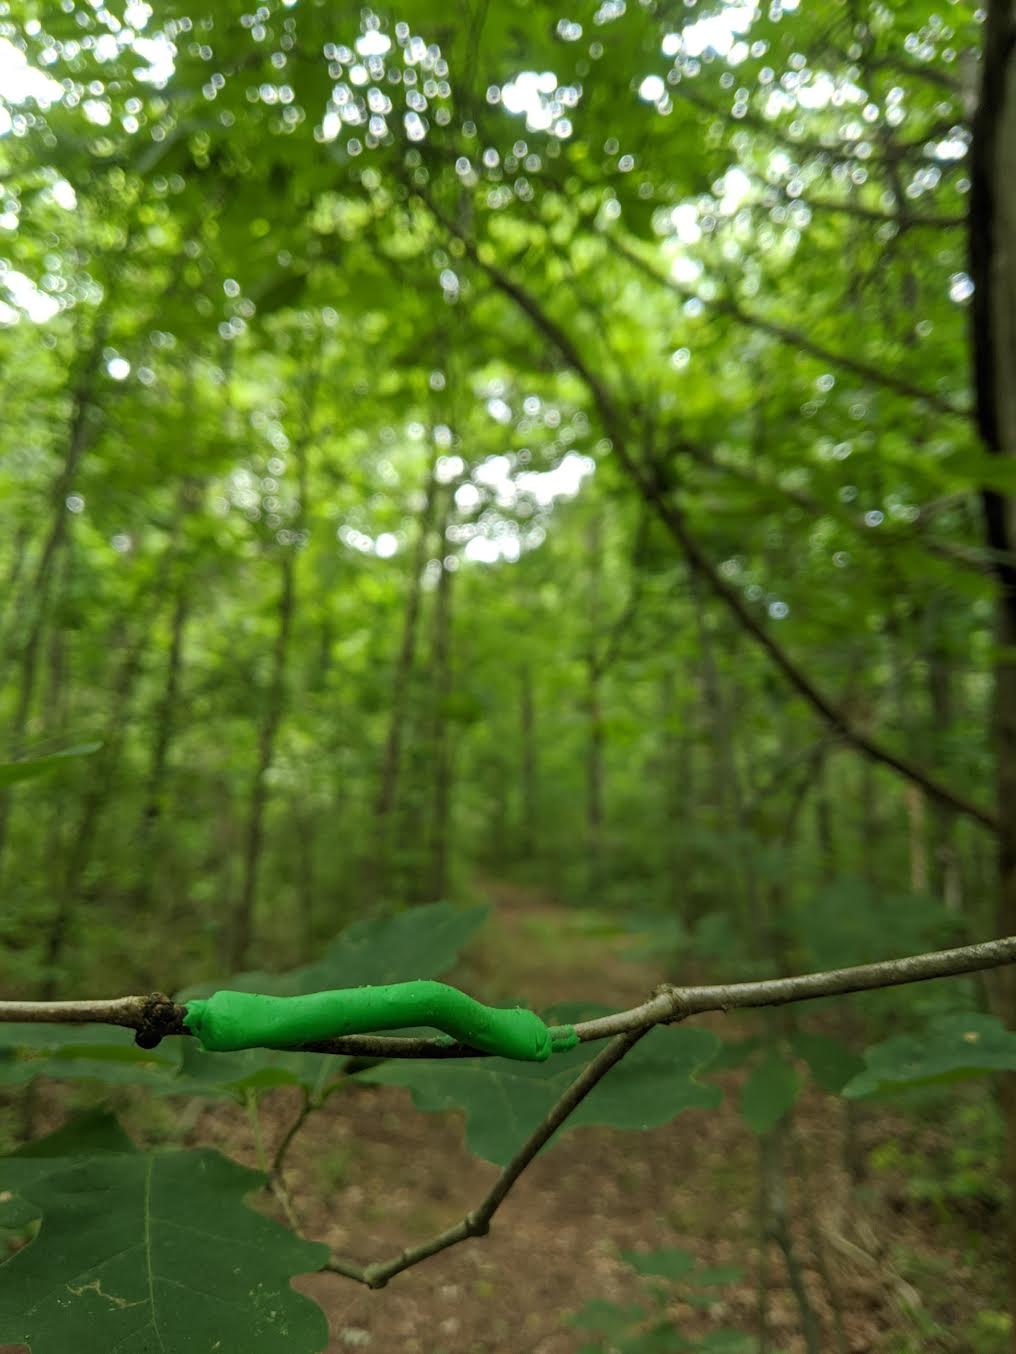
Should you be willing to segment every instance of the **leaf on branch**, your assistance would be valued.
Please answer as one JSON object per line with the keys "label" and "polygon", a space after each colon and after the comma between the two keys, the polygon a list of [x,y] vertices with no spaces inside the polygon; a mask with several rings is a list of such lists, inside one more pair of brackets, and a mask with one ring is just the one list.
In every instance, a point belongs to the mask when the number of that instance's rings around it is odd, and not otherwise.
{"label": "leaf on branch", "polygon": [[638,1273],[645,1277],[657,1277],[675,1281],[685,1279],[690,1275],[696,1264],[696,1257],[689,1252],[678,1248],[663,1248],[652,1252],[638,1252],[627,1250],[621,1252],[621,1258]]}
{"label": "leaf on branch", "polygon": [[216,982],[194,986],[177,995],[180,1001],[207,996],[219,988],[277,995],[297,995],[316,991],[439,977],[454,964],[461,949],[484,923],[490,910],[486,904],[465,909],[446,902],[415,907],[391,916],[354,922],[337,936],[319,961],[281,974],[247,973]]}
{"label": "leaf on branch", "polygon": [[60,767],[68,760],[90,755],[99,750],[103,744],[99,742],[90,742],[65,749],[59,752],[40,757],[0,764],[0,789],[18,782],[48,773]]}
{"label": "leaf on branch", "polygon": [[243,1102],[248,1092],[267,1090],[284,1085],[299,1085],[310,1091],[317,1087],[323,1076],[338,1073],[341,1062],[321,1054],[254,1049],[225,1054],[203,1052],[194,1039],[183,1040],[180,1076],[163,1089],[169,1094],[225,1096]]}
{"label": "leaf on branch", "polygon": [[943,1084],[991,1072],[1016,1070],[1016,1033],[1006,1030],[994,1016],[978,1013],[955,1013],[935,1019],[923,1034],[898,1036],[869,1048],[864,1055],[866,1067],[843,1087],[842,1095],[854,1099],[939,1083]]}
{"label": "leaf on branch", "polygon": [[[390,1061],[361,1075],[370,1082],[409,1087],[416,1107],[425,1111],[465,1110],[467,1147],[477,1155],[498,1165],[506,1163],[599,1048],[587,1043],[542,1063],[510,1062],[498,1059],[460,1059],[432,1063]],[[695,1028],[653,1030],[598,1084],[570,1117],[561,1132],[584,1125],[600,1125],[633,1131],[658,1127],[689,1108],[714,1108],[723,1097],[719,1089],[696,1079],[714,1056],[719,1040],[711,1032]]]}
{"label": "leaf on branch", "polygon": [[792,1064],[773,1052],[761,1063],[754,1068],[741,1090],[740,1113],[752,1132],[761,1135],[769,1132],[795,1104],[800,1088],[799,1076]]}
{"label": "leaf on branch", "polygon": [[863,1069],[863,1059],[835,1040],[823,1035],[800,1031],[791,1036],[791,1045],[796,1055],[807,1063],[815,1082],[822,1090],[832,1093],[839,1093],[845,1084]]}
{"label": "leaf on branch", "polygon": [[167,1042],[152,1050],[141,1049],[134,1044],[132,1030],[93,1024],[75,1026],[46,1023],[13,1023],[0,1024],[0,1067],[0,1086],[26,1085],[41,1076],[64,1080],[90,1080],[113,1086],[140,1086],[158,1090],[170,1090],[180,1062],[180,1048],[175,1042]]}
{"label": "leaf on branch", "polygon": [[[179,1001],[209,994],[223,985],[233,990],[285,995],[441,976],[454,964],[460,951],[485,921],[490,909],[485,905],[464,909],[446,902],[416,907],[390,917],[358,921],[341,932],[318,962],[281,974],[247,973],[221,983],[198,985],[179,995]],[[242,1100],[246,1091],[267,1089],[282,1085],[299,1085],[313,1091],[338,1063],[327,1055],[254,1049],[229,1054],[201,1052],[193,1039],[183,1041],[180,1078],[164,1089],[170,1093],[223,1095]]]}
{"label": "leaf on branch", "polygon": [[265,1179],[210,1150],[164,1152],[95,1152],[81,1157],[15,1155],[0,1160],[0,1189],[10,1189],[32,1204],[43,1223],[35,1240],[0,1267],[0,1342],[29,1343],[33,1354],[108,1354],[113,1349],[125,1354],[191,1354],[199,1349],[228,1354],[316,1354],[327,1344],[327,1323],[321,1309],[289,1287],[293,1275],[319,1270],[328,1258],[327,1247],[303,1241],[244,1205],[244,1199]]}

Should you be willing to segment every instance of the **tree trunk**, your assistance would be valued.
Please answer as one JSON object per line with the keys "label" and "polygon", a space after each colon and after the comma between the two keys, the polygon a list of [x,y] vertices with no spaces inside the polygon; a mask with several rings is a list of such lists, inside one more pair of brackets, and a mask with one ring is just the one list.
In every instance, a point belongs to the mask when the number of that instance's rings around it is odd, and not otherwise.
{"label": "tree trunk", "polygon": [[165,781],[170,747],[176,730],[183,643],[189,608],[189,598],[186,585],[181,583],[177,588],[171,625],[170,645],[166,663],[163,691],[155,714],[155,728],[149,770],[137,840],[137,852],[140,872],[134,896],[135,911],[142,915],[148,911],[160,856],[158,849],[159,829],[164,807]]}
{"label": "tree trunk", "polygon": [[[978,428],[988,454],[1016,460],[1016,176],[1016,5],[1012,0],[987,0],[981,90],[973,124],[969,234],[970,273],[975,286],[971,323]],[[982,493],[986,541],[993,558],[998,585],[992,731],[996,760],[996,790],[999,825],[997,930],[1001,935],[1016,933],[1016,559],[1016,503],[991,487]],[[1012,1319],[1011,1348],[1016,1352],[1016,1073],[1002,1075],[1000,1092],[1007,1133],[1006,1175],[1010,1193],[1008,1221],[1009,1308]],[[1010,968],[1000,970],[995,984],[1001,1017],[1010,1028],[1016,1028],[1016,972]]]}
{"label": "tree trunk", "polygon": [[522,853],[528,863],[534,859],[538,850],[539,797],[538,784],[539,753],[533,677],[531,665],[525,662],[520,669],[520,702],[521,776],[520,791],[521,805],[520,844]]}
{"label": "tree trunk", "polygon": [[454,572],[443,559],[439,578],[434,616],[433,668],[434,680],[433,796],[432,809],[430,885],[429,893],[432,900],[444,899],[447,891],[452,781],[451,750],[448,723],[448,707],[453,688],[452,651],[452,609]]}
{"label": "tree trunk", "polygon": [[[418,523],[399,651],[393,676],[389,722],[382,755],[379,783],[374,810],[374,840],[372,856],[364,872],[375,893],[383,892],[388,881],[390,862],[390,837],[391,822],[398,795],[403,739],[409,711],[409,689],[414,666],[422,595],[422,582],[436,504],[438,486],[435,457],[428,475],[424,503]],[[438,545],[443,559],[444,540]]]}
{"label": "tree trunk", "polygon": [[[18,756],[22,752],[35,692],[41,643],[48,614],[48,601],[54,566],[68,533],[70,514],[66,501],[90,437],[92,405],[92,384],[101,353],[102,330],[95,335],[74,385],[67,441],[63,463],[52,484],[50,525],[34,572],[19,605],[20,616],[15,619],[15,635],[21,620],[27,625],[20,647],[18,671],[18,698],[8,732],[8,755]],[[11,791],[0,793],[0,880],[2,875],[11,803]]]}
{"label": "tree trunk", "polygon": [[41,992],[41,1000],[54,1000],[59,986],[61,965],[82,900],[84,875],[93,856],[99,823],[114,788],[122,748],[129,721],[129,710],[141,664],[147,625],[127,640],[111,693],[111,710],[101,749],[92,760],[84,793],[79,803],[77,826],[71,838],[62,874],[62,886],[56,910],[49,927],[44,946],[44,977]]}
{"label": "tree trunk", "polygon": [[275,755],[278,734],[286,712],[288,674],[292,633],[296,608],[296,569],[307,511],[307,461],[318,383],[317,370],[310,372],[303,397],[302,429],[293,444],[297,483],[297,504],[289,539],[283,546],[276,635],[272,655],[270,683],[260,722],[256,763],[250,786],[244,841],[240,896],[227,933],[225,958],[229,968],[234,971],[245,967],[253,938],[258,883],[264,843],[264,824],[269,795],[267,780]]}
{"label": "tree trunk", "polygon": [[275,643],[273,648],[271,678],[259,728],[257,758],[250,786],[243,854],[243,870],[240,896],[227,944],[226,961],[231,971],[239,971],[246,964],[254,932],[254,917],[261,860],[264,842],[264,821],[268,798],[267,776],[273,762],[278,733],[286,708],[286,682],[295,603],[294,567],[295,559],[292,547],[287,547],[282,562]]}
{"label": "tree trunk", "polygon": [[666,854],[662,865],[666,872],[665,893],[681,922],[692,923],[699,919],[694,899],[689,897],[689,879],[686,867],[683,834],[677,829],[694,803],[694,774],[692,734],[689,728],[678,731],[679,717],[677,695],[677,680],[675,668],[669,663],[662,676],[660,696],[661,720],[664,732],[664,764],[661,778],[664,800],[662,833]]}
{"label": "tree trunk", "polygon": [[601,515],[597,515],[590,521],[587,537],[588,563],[588,618],[589,634],[586,664],[587,673],[586,706],[588,725],[586,757],[586,790],[587,884],[590,903],[601,902],[603,889],[604,753],[604,733],[602,703],[602,672],[598,642],[601,602],[603,547],[603,524]]}
{"label": "tree trunk", "polygon": [[[931,885],[935,895],[941,899],[950,912],[961,914],[963,909],[963,887],[955,838],[956,816],[947,806],[932,804],[932,818]],[[928,653],[928,696],[933,725],[937,735],[945,742],[954,721],[953,667],[946,640],[946,619],[939,608],[933,608],[929,617],[932,628]],[[942,762],[946,750],[943,745]]]}

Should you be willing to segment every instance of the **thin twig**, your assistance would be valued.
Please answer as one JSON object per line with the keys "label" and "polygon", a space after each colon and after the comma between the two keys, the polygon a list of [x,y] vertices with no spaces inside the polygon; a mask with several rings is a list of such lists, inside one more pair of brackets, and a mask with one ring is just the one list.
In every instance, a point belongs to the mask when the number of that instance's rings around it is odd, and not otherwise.
{"label": "thin twig", "polygon": [[717,298],[707,301],[691,288],[683,285],[671,276],[661,272],[656,266],[622,241],[615,232],[602,232],[602,236],[614,251],[650,279],[686,301],[696,301],[728,316],[740,324],[760,331],[823,362],[839,367],[866,381],[893,391],[897,394],[920,401],[938,412],[962,418],[970,418],[970,410],[959,406],[939,393],[922,387],[907,377],[891,371],[880,365],[829,349],[818,343],[806,332],[794,329],[761,315],[746,311],[733,298]]}
{"label": "thin twig", "polygon": [[457,1223],[416,1246],[407,1248],[391,1259],[361,1268],[351,1261],[335,1257],[325,1268],[357,1280],[372,1288],[381,1288],[395,1275],[448,1248],[471,1237],[484,1235],[489,1231],[491,1220],[516,1182],[538,1153],[598,1083],[648,1031],[646,1027],[619,1034],[588,1064],[548,1112],[504,1169],[491,1189],[479,1205]]}
{"label": "thin twig", "polygon": [[308,1117],[318,1106],[313,1102],[309,1093],[305,1087],[301,1087],[302,1099],[300,1108],[280,1142],[273,1157],[272,1168],[273,1174],[281,1177],[289,1147]]}

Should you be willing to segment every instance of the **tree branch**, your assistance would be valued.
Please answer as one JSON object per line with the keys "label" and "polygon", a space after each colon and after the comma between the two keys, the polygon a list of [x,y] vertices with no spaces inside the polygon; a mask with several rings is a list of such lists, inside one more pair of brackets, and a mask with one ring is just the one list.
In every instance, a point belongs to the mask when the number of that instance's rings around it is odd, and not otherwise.
{"label": "tree branch", "polygon": [[471,1237],[486,1235],[493,1217],[518,1179],[543,1147],[599,1082],[649,1030],[649,1025],[619,1033],[583,1070],[548,1112],[503,1170],[494,1185],[479,1205],[457,1223],[426,1241],[406,1249],[388,1261],[378,1262],[362,1268],[347,1260],[337,1259],[324,1267],[375,1288],[382,1288],[395,1275],[448,1248]]}
{"label": "tree branch", "polygon": [[[574,1025],[579,1042],[591,1042],[624,1033],[643,1033],[654,1026],[713,1011],[766,1007],[971,973],[1016,963],[1016,935],[977,944],[842,969],[743,983],[689,987],[663,986],[644,1004]],[[100,1022],[143,1029],[152,997],[128,997],[109,1001],[67,1002],[0,1002],[0,1022],[21,1021],[60,1023]],[[450,1040],[374,1035],[351,1035],[298,1046],[297,1051],[386,1059],[438,1059],[494,1056]],[[185,1008],[168,1002],[172,1012],[179,1013],[180,1029],[165,1029],[166,1034],[190,1034],[181,1024]]]}
{"label": "tree branch", "polygon": [[602,236],[613,250],[647,277],[686,301],[693,300],[710,306],[745,326],[766,334],[784,344],[902,396],[920,401],[938,412],[965,419],[970,417],[970,411],[955,404],[945,397],[916,384],[905,377],[895,375],[874,364],[826,348],[804,333],[745,310],[735,300],[719,298],[707,302],[694,291],[663,273],[620,240],[615,233],[602,232]]}
{"label": "tree branch", "polygon": [[[752,467],[740,465],[725,459],[706,447],[683,438],[673,444],[673,450],[687,454],[704,467],[740,480],[773,498],[782,498],[794,503],[813,515],[826,515],[848,526],[869,544],[882,548],[914,545],[954,565],[990,577],[994,576],[993,562],[987,551],[960,543],[932,539],[917,530],[909,532],[904,528],[884,527],[874,529],[867,525],[863,516],[855,516],[823,503],[806,491],[787,486],[764,476]],[[926,508],[920,508],[912,524],[917,529],[934,514]]]}
{"label": "tree branch", "polygon": [[692,565],[770,657],[795,690],[850,744],[873,760],[888,766],[925,790],[933,800],[997,833],[997,820],[986,808],[957,794],[914,763],[886,747],[854,726],[781,647],[739,594],[727,586],[688,528],[682,511],[670,501],[658,478],[636,460],[629,446],[623,421],[608,389],[586,361],[572,339],[534,297],[507,274],[480,255],[476,243],[443,214],[421,186],[412,188],[443,227],[462,242],[467,256],[499,290],[512,299],[556,349],[589,389],[615,454],[623,468],[670,531]]}

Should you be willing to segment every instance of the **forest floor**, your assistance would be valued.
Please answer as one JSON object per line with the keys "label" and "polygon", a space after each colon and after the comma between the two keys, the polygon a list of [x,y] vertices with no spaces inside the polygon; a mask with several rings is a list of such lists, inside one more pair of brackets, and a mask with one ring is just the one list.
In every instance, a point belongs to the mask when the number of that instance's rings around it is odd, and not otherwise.
{"label": "forest floor", "polygon": [[[532,1164],[501,1208],[487,1237],[465,1242],[396,1277],[385,1290],[371,1291],[335,1275],[312,1275],[296,1282],[328,1312],[331,1354],[362,1348],[390,1354],[575,1354],[593,1336],[565,1319],[589,1300],[646,1304],[647,1287],[620,1258],[620,1251],[681,1246],[706,1265],[738,1266],[744,1274],[706,1308],[674,1300],[668,1311],[681,1335],[695,1340],[720,1327],[758,1334],[758,1143],[737,1112],[737,1072],[715,1077],[727,1092],[720,1110],[686,1112],[665,1127],[641,1133],[583,1128]],[[986,1354],[1002,1345],[970,1338],[980,1311],[990,1310],[999,1223],[989,1215],[939,1215],[909,1198],[902,1175],[883,1171],[861,1188],[852,1187],[845,1166],[845,1103],[808,1091],[795,1111],[787,1201],[794,1252],[823,1333],[817,1347],[825,1354],[923,1354],[934,1351]],[[457,1221],[483,1196],[498,1172],[464,1147],[461,1114],[418,1113],[403,1089],[356,1084],[309,1118],[290,1151],[285,1180],[304,1234],[362,1263],[387,1257]],[[448,979],[493,1000],[523,993],[535,1006],[591,998],[616,1008],[638,1003],[665,976],[662,966],[632,954],[632,938],[587,909],[572,910],[502,882],[479,890],[494,904],[491,918]],[[769,1246],[767,1283],[771,1354],[804,1354],[801,1313],[781,1250]],[[187,1139],[216,1146],[249,1166],[257,1165],[251,1125],[242,1107],[198,1102]],[[854,1124],[855,1160],[890,1140],[915,1145],[914,1121],[880,1108]],[[270,1092],[261,1101],[262,1134],[269,1158],[300,1106],[289,1088]],[[731,1039],[753,1032],[747,1017],[715,1016],[706,1022]],[[974,1252],[979,1235],[992,1263],[978,1265]],[[841,1312],[840,1337],[835,1334],[833,1303]]]}

